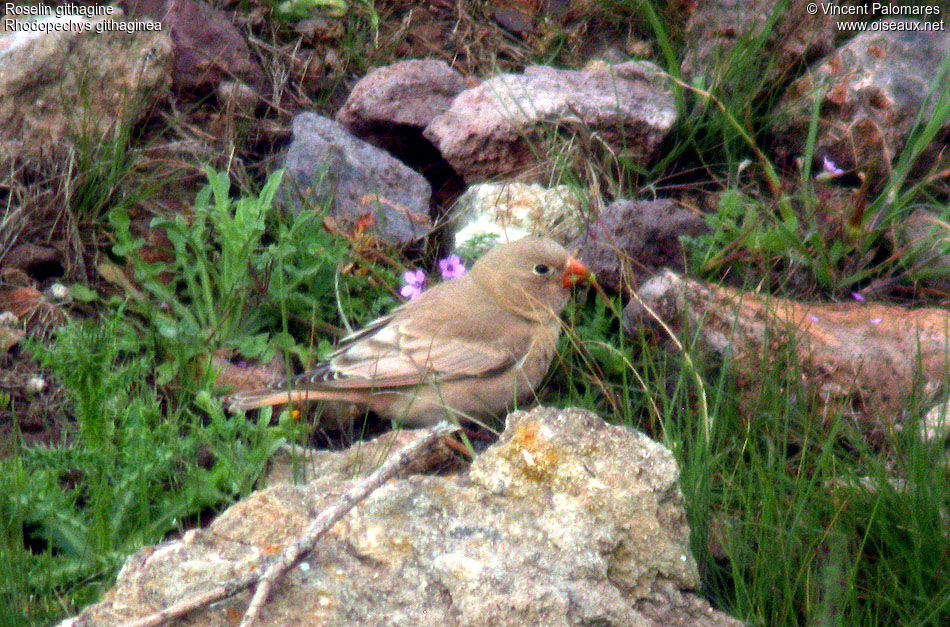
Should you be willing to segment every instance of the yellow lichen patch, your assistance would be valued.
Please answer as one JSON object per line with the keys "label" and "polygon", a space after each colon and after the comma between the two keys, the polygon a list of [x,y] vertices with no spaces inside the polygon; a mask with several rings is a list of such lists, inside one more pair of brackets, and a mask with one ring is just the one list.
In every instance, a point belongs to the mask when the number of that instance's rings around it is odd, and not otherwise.
{"label": "yellow lichen patch", "polygon": [[525,476],[535,482],[550,482],[561,462],[561,455],[552,445],[551,441],[543,434],[541,424],[535,420],[519,426],[512,437],[512,452],[516,454],[516,459],[509,458],[514,466],[520,466]]}

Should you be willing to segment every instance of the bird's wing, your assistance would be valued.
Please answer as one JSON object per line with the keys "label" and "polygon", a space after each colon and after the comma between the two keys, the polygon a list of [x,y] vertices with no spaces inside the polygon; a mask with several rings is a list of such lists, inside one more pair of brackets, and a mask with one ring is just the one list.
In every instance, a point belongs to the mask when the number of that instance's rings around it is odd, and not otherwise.
{"label": "bird's wing", "polygon": [[459,337],[453,332],[455,325],[450,318],[434,332],[432,319],[421,325],[416,317],[409,316],[391,316],[376,322],[350,338],[325,363],[287,383],[290,388],[315,387],[323,389],[357,389],[413,386],[425,381],[430,382],[489,375],[505,370],[516,362],[517,358],[511,351],[496,343],[481,342]]}

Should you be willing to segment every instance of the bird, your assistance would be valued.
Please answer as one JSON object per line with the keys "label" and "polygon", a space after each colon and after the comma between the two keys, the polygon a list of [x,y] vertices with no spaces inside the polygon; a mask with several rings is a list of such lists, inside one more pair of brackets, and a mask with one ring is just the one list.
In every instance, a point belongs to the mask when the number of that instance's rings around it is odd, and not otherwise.
{"label": "bird", "polygon": [[436,285],[343,339],[328,359],[305,373],[261,389],[232,395],[226,403],[233,413],[267,406],[316,401],[353,403],[399,424],[416,427],[429,426],[445,420],[452,422],[468,421],[478,423],[532,400],[555,355],[562,324],[559,316],[571,298],[571,287],[593,279],[593,275],[560,244],[544,237],[528,237],[490,249],[461,277]]}

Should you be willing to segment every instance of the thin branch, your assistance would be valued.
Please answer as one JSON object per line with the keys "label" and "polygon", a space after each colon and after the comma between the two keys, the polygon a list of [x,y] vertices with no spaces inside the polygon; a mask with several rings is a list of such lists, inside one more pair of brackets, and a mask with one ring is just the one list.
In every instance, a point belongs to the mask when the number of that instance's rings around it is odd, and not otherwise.
{"label": "thin branch", "polygon": [[249,606],[239,627],[249,627],[255,623],[273,587],[282,574],[291,568],[305,555],[310,552],[321,537],[352,508],[406,467],[417,457],[442,437],[458,429],[458,425],[442,422],[425,431],[423,435],[403,448],[369,476],[359,482],[344,493],[333,507],[323,511],[312,523],[305,533],[273,562],[262,577]]}

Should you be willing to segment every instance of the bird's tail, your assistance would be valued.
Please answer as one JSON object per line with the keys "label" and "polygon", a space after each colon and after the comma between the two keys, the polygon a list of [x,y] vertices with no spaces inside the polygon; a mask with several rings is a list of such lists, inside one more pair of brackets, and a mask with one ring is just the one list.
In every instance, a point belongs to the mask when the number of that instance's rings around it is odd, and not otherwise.
{"label": "bird's tail", "polygon": [[265,390],[258,390],[233,394],[225,399],[225,406],[229,412],[247,411],[253,409],[257,409],[262,407],[306,402],[310,400],[316,400],[322,396],[307,390],[280,390],[269,389]]}
{"label": "bird's tail", "polygon": [[349,403],[368,403],[367,391],[360,390],[291,389],[267,388],[233,394],[225,399],[225,407],[231,412],[245,411],[269,406],[295,404],[318,401],[335,401]]}

